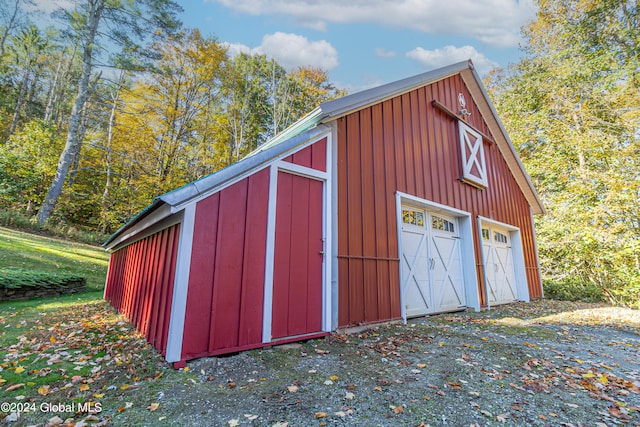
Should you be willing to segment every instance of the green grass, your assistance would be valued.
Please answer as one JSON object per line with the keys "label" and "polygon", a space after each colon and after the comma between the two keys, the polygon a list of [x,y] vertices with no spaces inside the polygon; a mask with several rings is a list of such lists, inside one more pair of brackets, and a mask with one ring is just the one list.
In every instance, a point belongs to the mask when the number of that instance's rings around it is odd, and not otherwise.
{"label": "green grass", "polygon": [[[22,301],[0,301],[0,349],[6,349],[15,344],[26,330],[37,328],[46,316],[68,310],[73,310],[82,304],[99,302],[102,298],[108,262],[108,254],[101,248],[23,232],[0,227],[0,267],[17,268],[27,270],[42,270],[58,274],[70,274],[87,278],[87,291],[71,295]],[[0,356],[4,356],[7,352],[1,351]]]}
{"label": "green grass", "polygon": [[97,291],[103,289],[106,276],[108,261],[108,253],[99,247],[35,235],[0,227],[0,266],[37,270],[42,270],[57,273],[67,273],[85,277],[87,281],[87,287],[89,291]]}
{"label": "green grass", "polygon": [[[160,354],[154,350],[126,319],[103,300],[103,292],[108,262],[108,254],[98,247],[46,237],[0,227],[0,266],[31,271],[40,270],[58,274],[63,273],[87,278],[87,291],[70,295],[19,301],[0,301],[0,402],[33,402],[37,406],[45,402],[101,402],[106,417],[110,418],[126,409],[125,402],[132,402],[142,415],[147,415],[148,397],[136,394],[137,387],[153,386],[160,378],[178,375],[163,362]],[[21,416],[19,423],[42,425],[55,414],[38,411]],[[77,422],[88,414],[61,414],[57,415],[75,417]],[[0,411],[0,420],[8,414]]]}

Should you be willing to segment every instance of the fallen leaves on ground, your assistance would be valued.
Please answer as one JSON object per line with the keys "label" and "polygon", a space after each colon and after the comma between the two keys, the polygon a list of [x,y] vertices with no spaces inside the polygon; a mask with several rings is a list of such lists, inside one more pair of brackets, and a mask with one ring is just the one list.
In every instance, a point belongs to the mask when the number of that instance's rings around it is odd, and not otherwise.
{"label": "fallen leaves on ground", "polygon": [[[23,402],[38,398],[48,401],[72,402],[74,398],[81,402],[94,403],[106,397],[114,397],[136,388],[137,383],[153,379],[157,375],[156,368],[160,358],[145,340],[127,321],[103,301],[76,304],[66,308],[44,311],[31,318],[30,323],[22,324],[22,335],[18,336],[16,342],[0,353],[0,370],[4,371],[0,397],[13,399],[19,389]],[[126,404],[117,407],[117,411],[121,412],[131,407]],[[4,328],[13,326],[9,318]]]}

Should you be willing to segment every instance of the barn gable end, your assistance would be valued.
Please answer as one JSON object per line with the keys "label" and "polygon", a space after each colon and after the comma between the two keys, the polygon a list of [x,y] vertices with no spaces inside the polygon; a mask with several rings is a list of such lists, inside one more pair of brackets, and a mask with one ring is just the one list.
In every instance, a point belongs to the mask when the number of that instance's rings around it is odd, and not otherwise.
{"label": "barn gable end", "polygon": [[[403,280],[409,280],[409,276],[401,278],[403,258],[411,255],[401,253],[398,226],[402,212],[396,212],[398,192],[413,197],[406,203],[423,208],[426,215],[434,211],[433,205],[449,207],[448,215],[459,219],[459,211],[470,214],[473,237],[481,234],[476,218],[490,218],[499,223],[509,224],[518,229],[524,242],[524,261],[528,294],[520,299],[541,297],[540,281],[533,237],[533,228],[530,206],[514,177],[492,133],[460,74],[456,74],[337,118],[339,144],[338,153],[338,207],[339,325],[344,326],[403,318]],[[482,147],[487,185],[471,184],[464,179],[464,162],[459,130],[462,125],[484,136]],[[487,305],[483,273],[481,238],[471,240],[473,257],[468,257],[462,263],[477,265],[475,282],[481,305]],[[460,97],[466,100],[467,115],[452,113],[461,109],[459,102]]]}

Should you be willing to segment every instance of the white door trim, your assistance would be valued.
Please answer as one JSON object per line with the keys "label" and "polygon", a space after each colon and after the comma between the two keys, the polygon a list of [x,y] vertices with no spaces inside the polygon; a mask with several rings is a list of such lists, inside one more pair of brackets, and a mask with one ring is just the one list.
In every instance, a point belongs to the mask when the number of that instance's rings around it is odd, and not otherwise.
{"label": "white door trim", "polygon": [[[478,292],[478,286],[476,270],[476,260],[474,248],[474,243],[472,227],[472,215],[467,212],[431,201],[398,191],[396,193],[396,209],[398,245],[398,258],[401,258],[403,252],[402,243],[402,205],[408,204],[423,208],[431,213],[442,213],[456,218],[458,223],[459,230],[461,263],[462,267],[463,285],[467,307],[472,308],[476,311],[480,311],[480,300]],[[406,308],[404,298],[405,283],[403,283],[405,275],[402,264],[400,262],[400,299],[402,320],[406,323],[407,319]]]}
{"label": "white door trim", "polygon": [[331,177],[332,135],[328,134],[316,141],[299,149],[303,149],[317,142],[326,137],[326,172],[294,164],[280,160],[270,164],[269,194],[267,216],[266,256],[262,329],[262,343],[268,343],[272,341],[273,289],[275,250],[275,233],[277,204],[278,172],[283,172],[301,176],[323,182],[322,230],[324,245],[324,255],[322,267],[322,332],[331,332],[331,312],[332,308],[331,287],[331,270],[332,248],[331,235],[332,223],[331,219],[332,203],[331,190],[332,182]]}
{"label": "white door trim", "polygon": [[[530,298],[527,281],[524,260],[524,253],[522,244],[521,231],[519,227],[501,222],[488,218],[482,216],[478,216],[478,230],[481,247],[482,245],[482,225],[484,224],[496,226],[505,229],[509,231],[509,238],[511,241],[512,256],[516,286],[517,300],[526,302],[530,302]],[[490,308],[488,292],[486,280],[486,271],[483,271],[485,293],[487,300],[487,308]],[[484,270],[485,261],[484,258],[482,261]]]}

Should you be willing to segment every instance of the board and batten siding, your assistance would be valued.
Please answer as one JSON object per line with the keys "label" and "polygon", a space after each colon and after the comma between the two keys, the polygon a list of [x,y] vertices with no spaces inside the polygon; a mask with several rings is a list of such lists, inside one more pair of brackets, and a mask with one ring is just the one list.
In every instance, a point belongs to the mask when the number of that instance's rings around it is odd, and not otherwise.
{"label": "board and batten siding", "polygon": [[327,170],[326,166],[327,140],[328,139],[324,138],[311,145],[284,158],[283,161],[325,172]]}
{"label": "board and batten siding", "polygon": [[[541,297],[539,270],[536,256],[530,207],[495,143],[484,141],[488,188],[480,189],[460,181],[462,166],[457,121],[431,104],[434,99],[454,112],[458,110],[458,94],[462,93],[467,101],[467,109],[472,113],[465,123],[494,139],[460,76],[455,75],[355,112],[338,119],[338,239],[339,303],[338,324],[344,326],[401,318],[397,222],[395,195],[398,191],[471,213],[474,218],[481,216],[512,225],[520,228],[530,298]],[[481,243],[477,222],[472,220],[477,273],[482,305],[487,304],[483,289]]]}
{"label": "board and batten siding", "polygon": [[182,351],[183,360],[259,347],[262,342],[262,330],[268,201],[269,193],[269,169],[265,168],[197,202],[195,216],[194,232]]}
{"label": "board and batten siding", "polygon": [[180,224],[175,224],[152,235],[119,249],[111,254],[105,289],[105,299],[122,314],[127,317],[155,348],[166,356],[166,350],[174,283]]}

